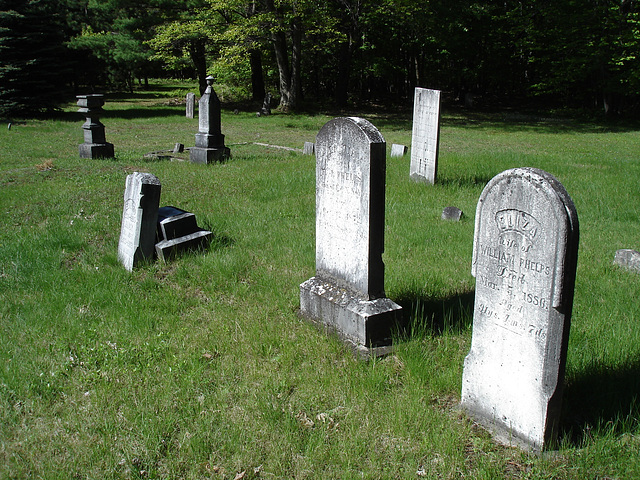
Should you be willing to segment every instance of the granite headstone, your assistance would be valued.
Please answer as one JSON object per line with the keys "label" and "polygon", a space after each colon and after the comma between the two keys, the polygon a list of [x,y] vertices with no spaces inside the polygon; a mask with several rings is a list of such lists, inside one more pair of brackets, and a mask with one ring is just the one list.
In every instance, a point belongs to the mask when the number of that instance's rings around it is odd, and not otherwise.
{"label": "granite headstone", "polygon": [[186,107],[185,111],[186,115],[186,118],[194,118],[195,106],[195,94],[191,92],[186,94]]}
{"label": "granite headstone", "polygon": [[370,122],[360,118],[335,118],[323,126],[317,136],[316,145],[316,275],[299,286],[302,315],[332,330],[363,354],[376,354],[374,349],[389,344],[392,329],[402,308],[384,296],[384,265],[382,259],[384,242],[385,166],[386,148],[384,138]]}
{"label": "granite headstone", "polygon": [[230,149],[224,145],[224,136],[221,132],[221,107],[220,102],[213,88],[214,77],[210,76],[206,78],[207,83],[207,87],[199,102],[199,131],[195,136],[195,147],[190,149],[190,158],[191,162],[204,164],[224,161],[230,157]]}
{"label": "granite headstone", "polygon": [[113,144],[106,142],[104,125],[100,122],[99,118],[103,112],[104,98],[104,94],[77,95],[77,105],[81,108],[77,111],[85,115],[86,121],[82,126],[84,134],[84,143],[79,145],[79,152],[80,158],[96,159],[99,158],[114,158],[114,148]]}
{"label": "granite headstone", "polygon": [[578,244],[578,218],[573,202],[560,182],[549,173],[534,168],[517,168],[500,173],[490,181],[482,192],[477,208],[473,251],[472,272],[476,279],[476,287],[471,348],[464,362],[461,405],[468,414],[494,434],[497,441],[534,451],[543,450],[556,435],[560,411],[575,280]]}
{"label": "granite headstone", "polygon": [[416,87],[414,97],[413,121],[411,151],[410,176],[414,180],[432,184],[436,182],[439,147],[440,119],[440,91]]}

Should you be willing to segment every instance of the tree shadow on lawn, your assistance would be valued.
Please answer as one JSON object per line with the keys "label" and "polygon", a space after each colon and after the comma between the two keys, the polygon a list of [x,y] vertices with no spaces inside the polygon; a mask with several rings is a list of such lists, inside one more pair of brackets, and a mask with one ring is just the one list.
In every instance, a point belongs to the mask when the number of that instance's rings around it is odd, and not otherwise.
{"label": "tree shadow on lawn", "polygon": [[393,300],[403,308],[403,318],[397,333],[400,338],[422,337],[428,335],[441,335],[445,333],[459,333],[468,329],[472,325],[475,290],[440,298],[427,297],[416,295],[410,292],[399,296]]}
{"label": "tree shadow on lawn", "polygon": [[610,432],[617,435],[636,431],[640,422],[640,360],[636,360],[621,367],[613,367],[605,365],[593,365],[573,378],[567,378],[563,399],[563,407],[559,435],[560,441],[565,440],[576,446],[581,446],[592,438],[592,429],[598,429],[601,433]]}

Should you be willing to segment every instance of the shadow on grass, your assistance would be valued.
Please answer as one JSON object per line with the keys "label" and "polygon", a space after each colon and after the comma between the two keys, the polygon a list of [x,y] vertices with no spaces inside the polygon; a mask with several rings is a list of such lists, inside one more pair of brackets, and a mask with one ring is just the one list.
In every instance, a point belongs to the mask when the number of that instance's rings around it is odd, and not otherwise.
{"label": "shadow on grass", "polygon": [[404,310],[403,320],[397,333],[400,338],[408,338],[423,337],[429,335],[441,335],[445,333],[460,333],[468,329],[472,324],[475,290],[442,298],[423,297],[407,293],[394,299]]}
{"label": "shadow on grass", "polygon": [[559,435],[561,441],[567,441],[576,446],[582,445],[591,438],[593,428],[601,433],[609,433],[617,435],[637,431],[640,421],[640,359],[621,367],[610,367],[603,365],[594,365],[574,378],[568,378],[564,391],[562,416]]}

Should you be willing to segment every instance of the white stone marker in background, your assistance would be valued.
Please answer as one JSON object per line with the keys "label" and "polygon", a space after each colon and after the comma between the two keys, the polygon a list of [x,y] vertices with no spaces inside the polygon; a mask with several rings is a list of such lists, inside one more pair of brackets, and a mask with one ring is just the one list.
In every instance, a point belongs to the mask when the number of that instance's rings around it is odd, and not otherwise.
{"label": "white stone marker in background", "polygon": [[388,345],[394,323],[399,317],[402,308],[384,296],[384,266],[383,262],[386,156],[386,143],[380,132],[369,122],[360,118],[334,118],[322,127],[317,136],[316,147],[316,275],[302,284],[300,298],[302,315],[333,330],[363,353],[370,352],[369,348]]}
{"label": "white stone marker in background", "polygon": [[497,441],[535,451],[543,450],[554,437],[559,418],[574,288],[578,245],[578,218],[573,202],[562,185],[549,173],[534,168],[517,168],[500,173],[490,181],[482,192],[477,208],[473,253],[472,272],[476,279],[476,288],[471,349],[465,360],[462,387],[462,407],[471,416],[493,433]]}
{"label": "white stone marker in background", "polygon": [[413,122],[411,151],[410,177],[415,180],[432,184],[436,183],[439,142],[440,98],[440,91],[416,87],[414,98]]}
{"label": "white stone marker in background", "polygon": [[195,106],[195,94],[191,92],[186,94],[186,105],[185,112],[186,118],[190,118],[192,119],[194,118]]}
{"label": "white stone marker in background", "polygon": [[120,238],[118,248],[118,258],[127,270],[131,271],[140,261],[153,259],[155,250],[156,232],[161,185],[157,177],[148,173],[135,172],[127,176],[124,197],[124,203]]}

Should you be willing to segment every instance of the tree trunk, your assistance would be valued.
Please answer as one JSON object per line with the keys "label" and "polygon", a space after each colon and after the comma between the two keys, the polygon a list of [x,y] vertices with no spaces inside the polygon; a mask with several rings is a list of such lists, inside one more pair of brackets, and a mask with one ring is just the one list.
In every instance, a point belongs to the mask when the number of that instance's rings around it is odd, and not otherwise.
{"label": "tree trunk", "polygon": [[262,101],[265,96],[265,87],[262,66],[261,54],[259,50],[252,49],[250,53],[251,83],[252,83],[252,99],[255,101]]}
{"label": "tree trunk", "polygon": [[189,45],[189,55],[196,71],[196,74],[198,79],[200,95],[203,95],[207,87],[206,78],[207,77],[206,64],[205,44],[201,41],[195,41]]}
{"label": "tree trunk", "polygon": [[278,31],[272,33],[272,40],[276,57],[279,75],[280,104],[279,106],[282,111],[287,112],[292,108],[291,101],[291,78],[287,52],[286,40],[284,32]]}
{"label": "tree trunk", "polygon": [[346,107],[348,98],[349,81],[351,73],[351,42],[350,39],[341,45],[339,51],[338,71],[337,74],[335,94],[335,100],[338,107]]}

